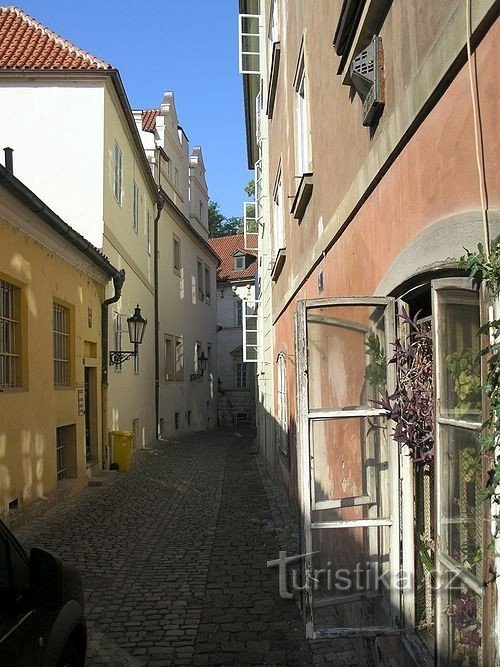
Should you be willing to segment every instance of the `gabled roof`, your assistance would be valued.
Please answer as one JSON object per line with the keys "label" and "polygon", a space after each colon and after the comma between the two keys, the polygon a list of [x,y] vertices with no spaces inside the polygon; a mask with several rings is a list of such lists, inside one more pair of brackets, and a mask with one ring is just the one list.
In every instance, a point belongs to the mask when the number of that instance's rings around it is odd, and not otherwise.
{"label": "gabled roof", "polygon": [[160,112],[157,108],[152,110],[142,110],[142,130],[148,132],[154,132],[156,125],[156,118]]}
{"label": "gabled roof", "polygon": [[[253,251],[245,250],[244,245],[244,234],[238,234],[236,235],[226,236],[209,239],[209,242],[214,251],[218,254],[221,259],[221,264],[218,270],[217,275],[218,280],[242,280],[254,278],[257,270],[257,257]],[[248,257],[247,261],[248,265],[246,269],[238,271],[234,269],[234,255],[239,252],[244,254]]]}
{"label": "gabled roof", "polygon": [[9,7],[1,6],[0,11],[0,69],[29,70],[109,70],[114,69],[111,65],[87,52],[60,36],[17,7]]}

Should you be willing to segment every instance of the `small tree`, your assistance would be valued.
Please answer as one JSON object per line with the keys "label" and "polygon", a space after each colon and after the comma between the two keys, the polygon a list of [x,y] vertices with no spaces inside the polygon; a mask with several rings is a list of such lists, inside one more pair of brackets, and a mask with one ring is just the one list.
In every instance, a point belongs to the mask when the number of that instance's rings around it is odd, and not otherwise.
{"label": "small tree", "polygon": [[249,197],[253,199],[255,198],[255,183],[254,179],[250,179],[248,183],[244,190]]}

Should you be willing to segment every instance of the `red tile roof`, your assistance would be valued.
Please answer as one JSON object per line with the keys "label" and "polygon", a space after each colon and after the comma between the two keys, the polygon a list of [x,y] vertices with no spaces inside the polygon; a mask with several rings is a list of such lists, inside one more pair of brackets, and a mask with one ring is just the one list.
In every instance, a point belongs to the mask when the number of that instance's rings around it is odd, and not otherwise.
{"label": "red tile roof", "polygon": [[156,125],[156,118],[160,112],[156,109],[151,110],[142,110],[142,130],[148,132],[154,132]]}
{"label": "red tile roof", "polygon": [[[255,277],[257,266],[257,258],[254,251],[244,249],[244,234],[226,236],[208,239],[213,250],[218,254],[221,259],[221,264],[218,269],[217,276],[218,280],[237,280],[250,279]],[[244,252],[247,256],[247,269],[238,271],[234,269],[234,255],[237,251]]]}
{"label": "red tile roof", "polygon": [[113,69],[112,66],[78,47],[61,37],[17,7],[8,7],[2,6],[0,10],[0,69],[29,70],[78,70]]}

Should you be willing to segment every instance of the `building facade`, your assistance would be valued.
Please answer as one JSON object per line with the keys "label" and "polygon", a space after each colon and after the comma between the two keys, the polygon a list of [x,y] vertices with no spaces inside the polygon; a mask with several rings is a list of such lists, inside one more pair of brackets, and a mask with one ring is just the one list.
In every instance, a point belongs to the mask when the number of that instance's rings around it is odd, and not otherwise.
{"label": "building facade", "polygon": [[248,359],[243,346],[243,329],[245,321],[245,315],[255,302],[255,277],[257,265],[257,258],[255,252],[245,248],[245,234],[238,234],[210,239],[210,245],[221,258],[221,263],[217,273],[217,284],[216,295],[218,331],[217,336],[217,347],[218,353],[216,374],[218,386],[218,424],[232,424],[240,422],[255,424],[255,363],[252,358]]}
{"label": "building facade", "polygon": [[90,475],[102,465],[103,439],[108,434],[101,417],[105,411],[101,372],[102,352],[102,307],[108,282],[121,276],[105,256],[62,220],[6,168],[0,166],[0,514],[26,505],[38,499],[53,499],[85,486]]}
{"label": "building facade", "polygon": [[[201,147],[196,146],[190,151],[188,139],[178,120],[173,92],[166,92],[159,109],[134,111],[134,117],[145,151],[162,198],[163,206],[158,223],[158,311],[159,333],[158,358],[159,368],[157,396],[160,434],[165,437],[176,433],[215,427],[217,419],[217,394],[215,368],[217,364],[215,280],[219,259],[208,243],[208,191]],[[205,371],[199,361],[202,355],[207,358]]]}
{"label": "building facade", "polygon": [[[403,651],[422,665],[496,665],[500,623],[496,578],[497,560],[490,548],[497,536],[491,531],[492,507],[481,495],[488,472],[488,458],[481,454],[481,423],[487,410],[477,355],[482,344],[477,332],[487,302],[459,265],[459,257],[498,236],[500,190],[497,165],[499,117],[496,104],[498,52],[497,6],[491,1],[445,2],[423,8],[409,2],[297,2],[240,0],[240,68],[243,75],[249,163],[255,167],[262,202],[261,256],[270,258],[260,268],[262,328],[270,311],[273,331],[274,399],[265,412],[273,417],[275,430],[259,427],[259,447],[284,486],[300,520],[305,581],[322,580],[304,587],[303,604],[309,637],[363,637],[382,651]],[[419,340],[418,378],[425,378],[427,417],[420,446],[406,429],[405,413],[397,417],[404,377],[413,362],[387,364],[397,351],[411,356]],[[330,584],[338,571],[346,572],[345,587]],[[461,371],[472,381],[465,394],[459,387]],[[396,580],[399,572],[408,574],[407,586]],[[397,649],[387,638],[399,637]],[[374,573],[385,573],[383,585]]]}
{"label": "building facade", "polygon": [[[53,209],[106,254],[116,268],[125,270],[126,280],[119,300],[109,306],[109,350],[125,350],[129,348],[126,320],[139,303],[143,315],[149,322],[139,354],[135,359],[108,368],[108,359],[103,359],[103,378],[108,388],[109,408],[106,419],[108,430],[133,430],[135,446],[143,446],[156,437],[154,400],[155,356],[153,231],[157,212],[157,189],[146,159],[118,71],[106,63],[65,40],[17,8],[0,7],[0,20],[4,33],[0,47],[0,137],[2,145],[14,148],[15,173]],[[105,465],[110,463],[109,445],[103,442]],[[113,298],[115,293],[110,286],[106,297]],[[71,169],[67,162],[63,155],[70,157]]]}

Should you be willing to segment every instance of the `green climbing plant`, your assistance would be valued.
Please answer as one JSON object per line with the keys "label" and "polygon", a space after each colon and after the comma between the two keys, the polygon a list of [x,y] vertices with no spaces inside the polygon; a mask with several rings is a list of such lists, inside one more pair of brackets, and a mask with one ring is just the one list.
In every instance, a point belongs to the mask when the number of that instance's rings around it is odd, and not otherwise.
{"label": "green climbing plant", "polygon": [[[488,343],[481,353],[486,356],[487,369],[485,382],[482,388],[489,400],[489,412],[488,417],[482,426],[482,451],[489,456],[491,463],[485,490],[485,498],[500,502],[500,459],[497,455],[495,450],[500,441],[500,319],[493,319],[484,324],[479,330],[478,335],[488,334]],[[473,280],[483,284],[491,304],[500,294],[500,236],[493,241],[489,258],[485,253],[483,245],[479,244],[476,252],[466,251],[466,255],[461,258],[460,264]],[[464,379],[466,391],[462,400],[467,401],[476,390],[476,386],[471,385],[468,378]],[[468,365],[468,358],[464,365]]]}

